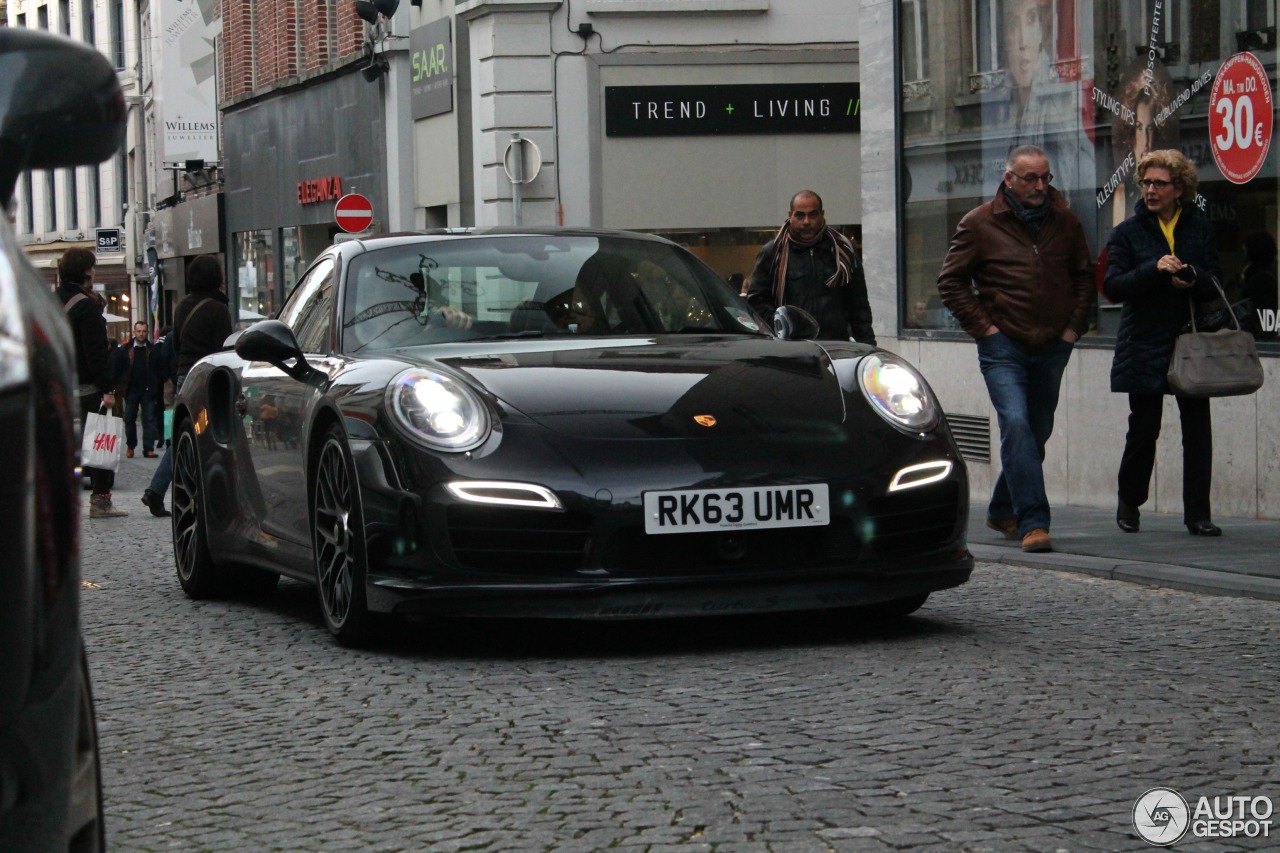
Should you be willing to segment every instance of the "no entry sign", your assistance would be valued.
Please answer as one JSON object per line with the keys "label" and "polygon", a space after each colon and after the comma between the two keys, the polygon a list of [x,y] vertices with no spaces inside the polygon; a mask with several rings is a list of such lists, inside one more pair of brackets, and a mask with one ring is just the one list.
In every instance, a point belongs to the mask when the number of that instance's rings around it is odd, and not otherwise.
{"label": "no entry sign", "polygon": [[373,218],[373,212],[371,203],[369,199],[357,193],[350,193],[341,197],[335,205],[334,217],[337,225],[348,233],[355,233],[364,231],[371,225]]}
{"label": "no entry sign", "polygon": [[1230,57],[1220,68],[1215,78],[1211,94],[1208,121],[1212,152],[1220,171],[1231,183],[1244,184],[1254,178],[1262,167],[1270,146],[1273,128],[1272,94],[1266,70],[1252,53],[1244,52]]}

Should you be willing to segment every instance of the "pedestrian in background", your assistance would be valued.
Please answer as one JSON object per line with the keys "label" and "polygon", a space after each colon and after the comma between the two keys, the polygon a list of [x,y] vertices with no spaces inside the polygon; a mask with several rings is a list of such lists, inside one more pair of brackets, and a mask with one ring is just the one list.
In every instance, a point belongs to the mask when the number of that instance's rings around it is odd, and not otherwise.
{"label": "pedestrian in background", "polygon": [[152,364],[157,381],[157,449],[168,445],[170,439],[166,434],[165,422],[172,419],[166,416],[168,411],[172,408],[174,396],[174,382],[172,378],[176,365],[176,360],[170,336],[173,327],[166,325],[160,329],[155,345]]}
{"label": "pedestrian in background", "polygon": [[[89,413],[105,408],[110,411],[116,404],[109,369],[106,324],[102,305],[92,290],[96,257],[91,250],[72,247],[64,252],[58,262],[58,296],[63,306],[74,337],[77,363],[78,391],[81,425],[83,430]],[[116,508],[112,501],[114,470],[82,467],[82,475],[91,479],[90,519],[128,516],[128,512]]]}
{"label": "pedestrian in background", "polygon": [[757,256],[747,293],[748,301],[766,321],[771,321],[775,310],[784,305],[794,305],[814,316],[819,325],[819,338],[830,340],[854,340],[872,345],[876,344],[865,278],[859,253],[847,236],[827,225],[821,198],[813,190],[802,190],[791,197],[788,218],[773,240],[763,246]]}
{"label": "pedestrian in background", "polygon": [[[200,255],[193,260],[186,271],[187,294],[174,310],[174,321],[170,339],[175,354],[174,367],[175,395],[179,393],[186,374],[200,358],[220,350],[227,337],[233,332],[221,264],[216,255]],[[164,507],[164,497],[172,481],[173,442],[164,453],[142,500],[154,515],[163,517],[172,514]]]}
{"label": "pedestrian in background", "polygon": [[749,287],[749,282],[743,273],[735,272],[730,275],[727,280],[731,287],[742,296],[746,298]]}
{"label": "pedestrian in background", "polygon": [[[1112,229],[1107,246],[1106,297],[1122,306],[1111,373],[1111,391],[1128,394],[1130,411],[1126,439],[1118,473],[1117,525],[1126,532],[1139,532],[1141,506],[1147,501],[1166,394],[1171,393],[1166,376],[1177,336],[1190,317],[1191,297],[1203,302],[1218,295],[1214,281],[1220,274],[1214,235],[1208,219],[1192,204],[1198,184],[1196,168],[1179,150],[1163,149],[1145,153],[1135,167],[1140,194],[1131,217]],[[1175,396],[1182,426],[1184,522],[1192,536],[1221,536],[1221,529],[1211,521],[1212,431],[1209,399]]]}
{"label": "pedestrian in background", "polygon": [[1076,342],[1087,329],[1093,288],[1092,258],[1081,223],[1052,183],[1049,159],[1042,149],[1030,145],[1014,148],[1008,156],[1002,183],[992,200],[968,212],[959,222],[938,278],[939,297],[965,331],[976,339],[979,364],[999,423],[1001,468],[988,505],[986,525],[1009,539],[1020,539],[1024,552],[1051,551],[1051,513],[1043,476],[1044,451],[1052,432],[1063,372]]}
{"label": "pedestrian in background", "polygon": [[133,325],[133,339],[112,352],[112,377],[117,397],[123,398],[127,450],[126,456],[133,459],[138,442],[138,417],[141,412],[143,457],[155,458],[156,391],[159,385],[153,363],[154,346],[148,339],[146,322],[138,321]]}

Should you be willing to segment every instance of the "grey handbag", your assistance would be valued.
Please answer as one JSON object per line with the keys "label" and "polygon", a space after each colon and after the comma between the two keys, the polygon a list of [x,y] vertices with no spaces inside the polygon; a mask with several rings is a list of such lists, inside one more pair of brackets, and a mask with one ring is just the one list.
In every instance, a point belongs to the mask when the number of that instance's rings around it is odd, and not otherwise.
{"label": "grey handbag", "polygon": [[[1167,373],[1168,384],[1175,395],[1200,398],[1246,395],[1254,393],[1263,385],[1264,375],[1252,334],[1242,329],[1233,312],[1231,317],[1234,327],[1212,332],[1197,331],[1194,306],[1188,296],[1192,331],[1181,334],[1177,337]],[[1212,281],[1221,295],[1223,289],[1215,277]]]}

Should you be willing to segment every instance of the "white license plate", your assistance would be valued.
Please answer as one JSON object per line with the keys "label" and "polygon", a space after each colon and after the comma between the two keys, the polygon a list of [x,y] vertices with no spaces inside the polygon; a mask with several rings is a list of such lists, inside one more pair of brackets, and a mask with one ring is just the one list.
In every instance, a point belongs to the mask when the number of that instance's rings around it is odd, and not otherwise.
{"label": "white license plate", "polygon": [[652,534],[829,525],[828,486],[824,483],[800,485],[671,491],[650,491],[643,494],[646,534]]}

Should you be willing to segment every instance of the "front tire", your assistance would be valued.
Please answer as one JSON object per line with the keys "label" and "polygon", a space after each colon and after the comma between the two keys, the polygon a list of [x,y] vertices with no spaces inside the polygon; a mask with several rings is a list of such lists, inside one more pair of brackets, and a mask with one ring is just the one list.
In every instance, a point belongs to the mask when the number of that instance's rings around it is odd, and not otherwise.
{"label": "front tire", "polygon": [[179,581],[187,596],[197,600],[218,595],[225,590],[225,579],[215,563],[209,550],[203,502],[203,484],[194,428],[188,419],[181,423],[173,446],[172,525],[175,562]]}
{"label": "front tire", "polygon": [[340,426],[332,425],[325,434],[319,454],[311,490],[313,537],[318,597],[326,627],[342,645],[358,646],[369,639],[373,628],[373,616],[368,612],[365,585],[367,553],[358,484],[352,459]]}

